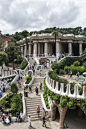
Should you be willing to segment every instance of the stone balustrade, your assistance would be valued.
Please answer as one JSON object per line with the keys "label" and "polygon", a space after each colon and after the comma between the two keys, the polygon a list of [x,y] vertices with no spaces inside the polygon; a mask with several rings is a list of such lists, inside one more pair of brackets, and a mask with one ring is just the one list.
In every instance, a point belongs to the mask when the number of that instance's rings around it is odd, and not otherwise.
{"label": "stone balustrade", "polygon": [[59,83],[53,80],[48,76],[46,78],[46,84],[49,89],[53,92],[60,95],[65,96],[67,96],[71,98],[81,99],[85,99],[86,98],[85,95],[85,88],[86,88],[84,85],[82,90],[84,91],[83,92],[81,96],[79,93],[79,87],[77,83],[74,87],[74,92],[72,95],[71,90],[71,85],[69,84],[67,84],[66,89],[66,91],[64,91],[64,84],[62,83],[59,84]]}

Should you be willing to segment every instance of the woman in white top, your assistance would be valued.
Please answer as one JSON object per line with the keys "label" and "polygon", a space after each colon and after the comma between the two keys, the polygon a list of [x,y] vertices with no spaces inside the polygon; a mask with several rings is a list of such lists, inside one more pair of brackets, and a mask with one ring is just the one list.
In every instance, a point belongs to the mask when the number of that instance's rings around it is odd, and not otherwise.
{"label": "woman in white top", "polygon": [[30,128],[31,126],[31,118],[30,114],[28,118],[29,126]]}

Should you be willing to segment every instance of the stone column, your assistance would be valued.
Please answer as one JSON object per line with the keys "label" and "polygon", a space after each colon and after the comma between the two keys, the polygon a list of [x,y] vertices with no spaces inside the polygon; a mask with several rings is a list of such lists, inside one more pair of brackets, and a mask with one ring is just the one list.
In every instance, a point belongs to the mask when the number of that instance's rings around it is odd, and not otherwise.
{"label": "stone column", "polygon": [[52,103],[51,108],[51,119],[53,122],[56,118],[56,109],[57,107],[53,104],[55,103]]}
{"label": "stone column", "polygon": [[21,56],[23,57],[23,46],[21,46],[21,52],[22,52]]}
{"label": "stone column", "polygon": [[29,44],[29,55],[31,55],[31,44]]}
{"label": "stone column", "polygon": [[40,53],[40,43],[38,43],[38,57]]}
{"label": "stone column", "polygon": [[24,49],[24,57],[27,53],[27,48],[25,44]]}
{"label": "stone column", "polygon": [[64,129],[64,120],[68,107],[61,108],[60,104],[58,107],[58,108],[60,116],[59,127],[58,129]]}
{"label": "stone column", "polygon": [[60,41],[56,41],[56,55],[57,61],[58,63],[58,58],[60,55]]}
{"label": "stone column", "polygon": [[33,56],[36,57],[37,55],[37,43],[34,43],[34,45]]}
{"label": "stone column", "polygon": [[48,43],[45,43],[45,50],[44,48],[45,52],[43,53],[45,53],[45,57],[49,56],[48,55]]}
{"label": "stone column", "polygon": [[71,54],[72,54],[72,42],[68,43],[68,53]]}
{"label": "stone column", "polygon": [[82,42],[80,42],[79,45],[79,55],[83,54],[82,53]]}

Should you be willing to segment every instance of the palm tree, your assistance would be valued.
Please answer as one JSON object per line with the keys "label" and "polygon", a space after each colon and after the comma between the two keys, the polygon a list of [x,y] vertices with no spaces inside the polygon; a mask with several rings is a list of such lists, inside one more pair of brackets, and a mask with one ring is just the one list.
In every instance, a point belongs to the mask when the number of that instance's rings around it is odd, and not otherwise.
{"label": "palm tree", "polygon": [[58,31],[54,31],[53,30],[52,35],[55,36],[55,44],[56,42],[56,38],[58,35]]}
{"label": "palm tree", "polygon": [[[52,35],[55,36],[55,46],[56,44],[56,38],[58,35],[58,31],[54,31],[53,30]],[[55,53],[56,53],[56,52],[55,51]]]}

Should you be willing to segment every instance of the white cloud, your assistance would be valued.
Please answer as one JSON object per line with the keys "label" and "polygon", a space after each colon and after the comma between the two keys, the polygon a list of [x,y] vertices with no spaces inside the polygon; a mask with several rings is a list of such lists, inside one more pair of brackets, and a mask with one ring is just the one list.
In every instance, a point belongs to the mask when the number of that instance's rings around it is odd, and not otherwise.
{"label": "white cloud", "polygon": [[60,27],[75,27],[80,26],[85,27],[86,25],[86,8],[85,10],[86,1],[84,0],[83,1],[79,0],[78,1],[72,0],[0,0],[0,28],[3,34],[4,33],[14,33],[17,31],[22,31],[26,29],[26,30],[30,31],[35,30],[39,30],[50,27],[55,27],[53,26]]}

